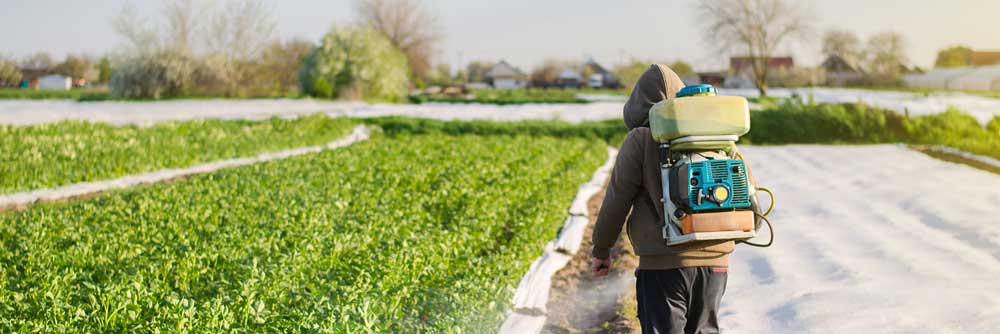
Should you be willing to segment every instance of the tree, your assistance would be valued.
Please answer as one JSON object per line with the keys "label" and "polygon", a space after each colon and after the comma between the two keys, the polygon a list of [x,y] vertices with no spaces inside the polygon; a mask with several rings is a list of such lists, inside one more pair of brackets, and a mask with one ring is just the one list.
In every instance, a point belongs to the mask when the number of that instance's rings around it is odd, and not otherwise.
{"label": "tree", "polygon": [[689,76],[696,74],[692,66],[686,62],[679,60],[673,62],[668,65],[679,77],[683,78]]}
{"label": "tree", "polygon": [[83,57],[72,55],[67,55],[66,60],[55,67],[55,72],[73,79],[84,79],[87,74],[92,68],[92,66],[88,60]]}
{"label": "tree", "polygon": [[485,82],[485,75],[494,64],[489,62],[473,61],[468,64],[466,68],[467,78],[466,82]]}
{"label": "tree", "polygon": [[22,60],[21,65],[38,68],[52,68],[55,64],[54,60],[48,53],[44,52],[38,52],[27,57]]}
{"label": "tree", "polygon": [[143,55],[157,52],[162,46],[158,35],[153,25],[149,23],[147,19],[140,17],[135,7],[131,4],[126,4],[120,11],[118,15],[113,18],[111,22],[112,28],[115,32],[127,41],[129,52],[134,55]]}
{"label": "tree", "polygon": [[652,63],[633,59],[632,61],[626,64],[616,66],[613,71],[627,91],[631,91],[633,88],[636,82],[643,72],[647,70]]}
{"label": "tree", "polygon": [[21,80],[22,76],[21,72],[13,61],[0,57],[0,87],[17,86]]}
{"label": "tree", "polygon": [[166,50],[153,53],[149,53],[134,57],[119,66],[113,74],[109,82],[110,94],[115,97],[134,98],[150,98],[155,99],[167,97],[175,97],[186,96],[191,93],[192,84],[197,65],[195,60],[188,53]]}
{"label": "tree", "polygon": [[416,0],[358,0],[356,7],[357,13],[361,24],[369,26],[386,37],[391,43],[405,54],[411,71],[415,79],[424,79],[430,69],[435,46],[440,38],[440,29],[437,23],[437,19],[432,15]]}
{"label": "tree", "polygon": [[271,14],[271,9],[265,6],[262,0],[229,0],[223,9],[216,13],[206,33],[208,53],[224,55],[228,59],[234,61],[246,61],[257,57],[272,39],[277,24]]}
{"label": "tree", "polygon": [[305,59],[300,72],[299,81],[303,92],[312,96],[328,98],[335,97],[353,99],[363,98],[396,101],[401,100],[407,93],[409,71],[405,57],[391,42],[378,32],[369,27],[352,27],[335,27],[321,39],[321,43]]}
{"label": "tree", "polygon": [[275,40],[263,51],[257,71],[250,76],[260,86],[269,86],[278,93],[284,95],[298,87],[298,74],[304,59],[314,47],[313,43],[298,38],[285,41]]}
{"label": "tree", "polygon": [[861,47],[861,43],[857,35],[850,31],[846,30],[830,30],[824,34],[822,42],[822,51],[824,55],[831,56],[839,56],[851,62],[858,61],[861,57],[862,52]]}
{"label": "tree", "polygon": [[706,34],[720,50],[738,50],[747,54],[751,61],[753,80],[762,96],[767,94],[768,61],[779,46],[790,38],[804,36],[811,28],[807,13],[804,8],[794,6],[786,0],[702,0],[698,6],[699,15],[710,34]]}
{"label": "tree", "polygon": [[544,87],[556,84],[556,82],[563,69],[572,69],[578,67],[578,64],[571,61],[564,61],[552,59],[547,59],[538,67],[533,70],[529,75],[532,85]]}
{"label": "tree", "polygon": [[972,52],[971,48],[964,46],[956,46],[948,48],[939,51],[935,63],[935,67],[941,68],[954,67],[961,67],[970,66],[971,64],[970,56]]}
{"label": "tree", "polygon": [[899,77],[902,67],[908,60],[905,53],[906,43],[905,38],[898,32],[889,31],[876,34],[870,37],[867,42],[866,52],[866,62],[868,71],[873,77],[877,84],[881,84],[894,83]]}
{"label": "tree", "polygon": [[112,74],[112,70],[110,58],[107,56],[105,56],[100,59],[98,66],[98,77],[97,82],[102,83],[107,83],[110,79]]}

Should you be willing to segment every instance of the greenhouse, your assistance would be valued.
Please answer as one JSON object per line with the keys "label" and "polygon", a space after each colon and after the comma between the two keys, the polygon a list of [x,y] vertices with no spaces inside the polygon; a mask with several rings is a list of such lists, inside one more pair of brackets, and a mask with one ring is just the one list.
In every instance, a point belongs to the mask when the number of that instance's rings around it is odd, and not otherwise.
{"label": "greenhouse", "polygon": [[993,65],[989,66],[936,69],[923,74],[906,75],[903,79],[906,85],[913,88],[934,89],[963,90],[1000,90],[1000,65]]}

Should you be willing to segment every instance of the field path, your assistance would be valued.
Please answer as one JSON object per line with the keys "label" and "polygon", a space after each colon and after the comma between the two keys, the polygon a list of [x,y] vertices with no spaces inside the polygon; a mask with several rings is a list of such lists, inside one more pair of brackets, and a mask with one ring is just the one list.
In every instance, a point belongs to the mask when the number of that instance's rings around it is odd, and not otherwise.
{"label": "field path", "polygon": [[777,239],[773,247],[762,250],[741,245],[732,257],[729,283],[720,319],[728,333],[864,333],[958,333],[991,332],[1000,326],[1000,176],[969,167],[940,161],[900,146],[808,146],[742,147],[761,183],[775,191],[778,203],[773,216]]}

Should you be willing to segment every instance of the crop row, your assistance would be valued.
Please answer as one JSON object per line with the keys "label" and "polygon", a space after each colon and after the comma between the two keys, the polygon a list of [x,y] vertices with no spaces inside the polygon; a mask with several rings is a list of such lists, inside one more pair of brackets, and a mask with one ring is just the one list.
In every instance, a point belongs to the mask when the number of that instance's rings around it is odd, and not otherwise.
{"label": "crop row", "polygon": [[224,170],[178,182],[107,193],[85,201],[43,204],[21,211],[0,214],[0,332],[177,332],[474,333],[494,331],[503,317],[518,280],[546,241],[552,239],[577,188],[605,158],[603,140],[537,136],[417,135],[382,136],[342,149]]}
{"label": "crop row", "polygon": [[0,125],[0,194],[105,179],[168,168],[178,168],[215,160],[240,157],[295,147],[326,143],[349,133],[353,121],[316,115],[292,120],[274,118],[262,121],[232,120],[200,120],[162,123],[149,127],[131,125],[121,126],[73,121],[27,126]]}

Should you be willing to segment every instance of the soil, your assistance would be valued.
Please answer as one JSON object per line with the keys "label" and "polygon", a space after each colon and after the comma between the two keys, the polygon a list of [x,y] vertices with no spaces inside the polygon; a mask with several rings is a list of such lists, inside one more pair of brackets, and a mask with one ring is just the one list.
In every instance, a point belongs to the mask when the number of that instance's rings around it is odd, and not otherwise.
{"label": "soil", "polygon": [[588,334],[609,333],[619,334],[640,332],[635,313],[634,271],[639,262],[627,240],[620,238],[612,250],[613,265],[611,273],[605,277],[595,278],[590,270],[591,262],[591,236],[596,217],[604,197],[604,191],[600,191],[588,201],[588,205],[590,220],[580,249],[567,266],[555,274],[552,280],[552,288],[547,306],[547,322],[541,333],[556,334],[584,333]]}

